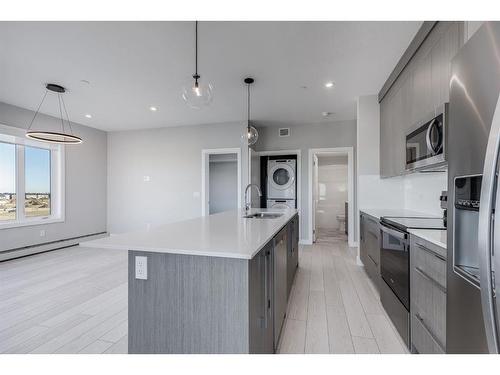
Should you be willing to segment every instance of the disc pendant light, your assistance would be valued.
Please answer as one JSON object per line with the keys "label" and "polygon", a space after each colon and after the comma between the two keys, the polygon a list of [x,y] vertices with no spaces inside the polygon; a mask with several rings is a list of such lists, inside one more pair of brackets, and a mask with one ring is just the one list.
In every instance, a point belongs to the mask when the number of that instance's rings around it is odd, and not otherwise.
{"label": "disc pendant light", "polygon": [[[66,91],[66,89],[59,85],[50,83],[46,85],[46,91],[30,123],[26,132],[26,137],[35,140],[44,142],[60,144],[78,144],[82,143],[82,139],[74,134],[72,128],[64,100],[63,95]],[[37,130],[31,130],[34,122],[46,98],[48,93],[53,93],[57,95],[61,124],[61,131],[57,132]],[[65,127],[65,121],[63,117],[63,111],[65,115],[67,123]],[[65,130],[67,125],[69,133]]]}
{"label": "disc pendant light", "polygon": [[244,78],[244,82],[247,86],[247,127],[246,136],[248,144],[248,146],[254,145],[257,142],[258,138],[258,132],[256,128],[251,125],[250,120],[250,86],[254,83],[254,79],[250,77]]}
{"label": "disc pendant light", "polygon": [[182,97],[187,104],[192,108],[199,109],[210,104],[213,98],[213,87],[210,83],[205,81],[201,81],[201,77],[198,71],[198,21],[195,21],[195,74],[191,77],[195,80],[189,82],[188,84],[183,87]]}

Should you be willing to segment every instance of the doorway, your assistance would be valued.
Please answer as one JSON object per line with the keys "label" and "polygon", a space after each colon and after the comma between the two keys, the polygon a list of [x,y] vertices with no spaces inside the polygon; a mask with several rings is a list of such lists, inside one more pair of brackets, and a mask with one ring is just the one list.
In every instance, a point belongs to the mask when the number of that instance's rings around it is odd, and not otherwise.
{"label": "doorway", "polygon": [[233,149],[210,149],[202,150],[202,216],[204,216],[241,208],[241,152],[239,148]]}
{"label": "doorway", "polygon": [[[269,204],[272,209],[273,203],[267,201],[272,200],[285,202],[275,202],[273,207],[278,208],[280,204],[296,208],[302,218],[302,185],[301,181],[302,171],[302,154],[300,149],[269,150],[256,151],[249,147],[248,171],[249,173],[249,181],[255,184],[261,188],[262,194],[260,198],[254,189],[252,189],[251,196],[252,207],[266,208]],[[295,202],[290,204],[291,199],[283,198],[273,199],[269,197],[268,186],[268,174],[269,160],[283,160],[291,159],[295,161],[295,166],[296,170],[294,178],[295,194]],[[303,234],[307,227],[305,222],[301,219],[299,222],[300,241],[303,242]],[[284,206],[279,207],[284,209]]]}
{"label": "doorway", "polygon": [[345,240],[349,242],[349,247],[354,245],[354,227],[353,214],[354,210],[353,197],[353,166],[352,147],[345,148],[311,149],[309,153],[309,199],[310,223],[309,232],[312,243],[333,240]]}

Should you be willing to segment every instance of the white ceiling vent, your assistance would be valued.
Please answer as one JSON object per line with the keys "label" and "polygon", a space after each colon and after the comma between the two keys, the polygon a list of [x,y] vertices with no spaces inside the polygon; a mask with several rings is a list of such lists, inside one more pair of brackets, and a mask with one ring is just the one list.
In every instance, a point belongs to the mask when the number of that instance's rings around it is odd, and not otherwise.
{"label": "white ceiling vent", "polygon": [[286,137],[290,136],[290,128],[279,128],[279,137]]}

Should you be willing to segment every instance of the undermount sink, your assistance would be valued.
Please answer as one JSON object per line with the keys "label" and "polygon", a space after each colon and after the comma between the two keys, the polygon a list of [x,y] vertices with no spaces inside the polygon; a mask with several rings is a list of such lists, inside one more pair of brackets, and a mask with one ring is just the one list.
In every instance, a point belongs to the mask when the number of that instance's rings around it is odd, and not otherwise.
{"label": "undermount sink", "polygon": [[257,213],[251,214],[243,216],[244,218],[261,219],[275,219],[280,217],[284,215],[281,213],[275,213],[263,212],[259,212]]}

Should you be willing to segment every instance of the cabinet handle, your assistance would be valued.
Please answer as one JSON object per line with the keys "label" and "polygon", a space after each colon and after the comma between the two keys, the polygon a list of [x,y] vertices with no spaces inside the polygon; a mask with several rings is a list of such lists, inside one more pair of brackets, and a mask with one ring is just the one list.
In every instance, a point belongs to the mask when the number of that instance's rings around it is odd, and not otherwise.
{"label": "cabinet handle", "polygon": [[446,288],[441,285],[440,283],[430,276],[424,271],[420,268],[418,267],[414,267],[415,271],[423,277],[429,281],[433,284],[444,293],[446,294],[447,293]]}
{"label": "cabinet handle", "polygon": [[441,260],[446,262],[446,258],[445,258],[442,256],[433,251],[421,244],[417,242],[416,243],[417,247],[422,250],[432,255]]}
{"label": "cabinet handle", "polygon": [[443,352],[446,352],[443,346],[440,341],[437,338],[431,331],[424,320],[419,314],[420,313],[414,313],[415,316],[420,323],[423,328],[427,333],[430,336]]}
{"label": "cabinet handle", "polygon": [[378,266],[378,263],[374,260],[370,254],[367,254],[368,257],[372,260],[374,264]]}

